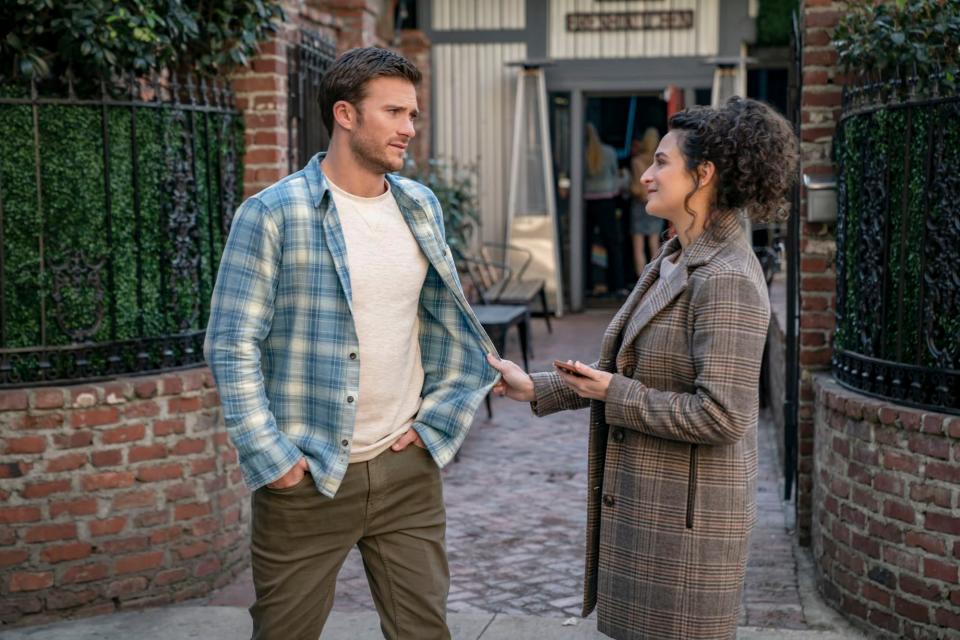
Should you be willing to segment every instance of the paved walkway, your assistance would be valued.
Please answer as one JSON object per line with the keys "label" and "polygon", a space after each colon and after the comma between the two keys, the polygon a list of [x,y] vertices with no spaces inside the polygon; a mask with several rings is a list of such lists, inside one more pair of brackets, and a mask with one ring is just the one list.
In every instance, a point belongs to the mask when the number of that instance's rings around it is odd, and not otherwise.
{"label": "paved walkway", "polygon": [[[449,604],[451,630],[457,639],[600,638],[593,619],[579,619],[585,520],[587,412],[567,412],[542,419],[533,418],[527,405],[496,398],[491,421],[482,408],[457,462],[444,469],[451,581]],[[791,505],[784,505],[772,423],[761,423],[759,521],[754,533],[740,623],[740,639],[827,639],[861,638],[816,597],[808,551],[796,549],[790,529]],[[230,585],[205,599],[183,606],[120,614],[0,636],[8,640],[41,637],[62,640],[90,640],[123,636],[155,640],[195,637],[212,640],[249,635],[249,618],[245,610],[254,600],[249,570]],[[568,316],[554,323],[555,334],[549,336],[542,321],[535,321],[533,370],[548,370],[553,358],[595,360],[602,331],[614,311],[606,310]],[[339,577],[333,615],[323,636],[324,640],[381,638],[359,554],[352,552]],[[508,345],[507,357],[520,360],[515,340]]]}

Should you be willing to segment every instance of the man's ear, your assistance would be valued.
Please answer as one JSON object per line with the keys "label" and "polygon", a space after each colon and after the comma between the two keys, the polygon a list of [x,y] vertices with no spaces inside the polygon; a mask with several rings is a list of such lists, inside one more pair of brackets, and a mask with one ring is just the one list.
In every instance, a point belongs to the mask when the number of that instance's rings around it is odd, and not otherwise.
{"label": "man's ear", "polygon": [[357,111],[353,104],[345,100],[339,100],[333,106],[333,113],[334,123],[345,130],[350,131],[356,127],[358,116]]}

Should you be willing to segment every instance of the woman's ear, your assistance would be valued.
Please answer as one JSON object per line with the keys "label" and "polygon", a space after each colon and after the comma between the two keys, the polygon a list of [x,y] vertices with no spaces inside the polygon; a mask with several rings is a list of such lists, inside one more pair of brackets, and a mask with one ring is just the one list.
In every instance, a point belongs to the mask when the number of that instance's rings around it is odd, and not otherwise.
{"label": "woman's ear", "polygon": [[713,182],[716,176],[716,167],[712,161],[704,161],[698,166],[697,171],[701,188],[706,187],[713,184]]}

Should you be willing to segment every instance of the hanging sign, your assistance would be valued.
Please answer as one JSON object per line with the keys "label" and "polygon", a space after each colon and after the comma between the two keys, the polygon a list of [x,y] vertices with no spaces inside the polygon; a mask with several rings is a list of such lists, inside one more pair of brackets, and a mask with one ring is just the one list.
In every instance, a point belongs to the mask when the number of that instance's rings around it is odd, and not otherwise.
{"label": "hanging sign", "polygon": [[660,10],[656,11],[572,13],[566,14],[566,27],[568,32],[626,31],[649,30],[673,30],[690,29],[694,27],[694,12],[690,10]]}

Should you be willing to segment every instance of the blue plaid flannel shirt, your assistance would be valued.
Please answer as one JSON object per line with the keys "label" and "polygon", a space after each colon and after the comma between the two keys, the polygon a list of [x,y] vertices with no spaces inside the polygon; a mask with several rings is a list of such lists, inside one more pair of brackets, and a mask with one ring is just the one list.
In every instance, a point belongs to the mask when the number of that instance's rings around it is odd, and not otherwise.
{"label": "blue plaid flannel shirt", "polygon": [[[320,164],[323,154],[318,154],[302,169],[245,201],[236,213],[223,254],[212,300],[203,353],[216,379],[228,433],[237,451],[245,482],[252,490],[279,479],[304,455],[319,491],[333,497],[347,469],[358,401],[359,374],[363,361],[352,316],[350,278],[343,232]],[[485,353],[496,351],[465,299],[445,236],[441,208],[434,194],[424,185],[390,174],[387,178],[399,208],[430,264],[420,297],[420,346],[425,377],[420,408],[413,426],[439,467],[449,462],[465,439],[477,407],[500,375],[486,363]]]}

